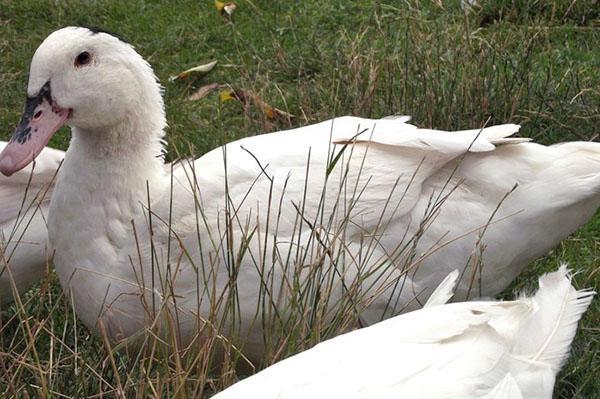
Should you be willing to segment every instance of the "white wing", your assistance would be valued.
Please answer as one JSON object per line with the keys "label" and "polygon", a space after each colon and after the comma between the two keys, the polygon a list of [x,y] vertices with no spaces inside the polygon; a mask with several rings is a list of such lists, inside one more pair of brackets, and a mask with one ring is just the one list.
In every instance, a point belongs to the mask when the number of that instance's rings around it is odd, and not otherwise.
{"label": "white wing", "polygon": [[[260,232],[262,238],[253,240],[244,251],[246,260],[241,270],[240,283],[249,292],[254,292],[261,283],[254,260],[267,258],[267,264],[277,264],[279,260],[271,258],[275,252],[284,259],[296,249],[285,243],[298,241],[307,247],[317,228],[330,237],[343,223],[345,242],[350,253],[356,254],[361,250],[360,237],[373,236],[372,252],[364,262],[349,263],[344,277],[349,285],[362,273],[386,259],[398,247],[400,231],[383,232],[382,224],[403,224],[422,195],[423,183],[450,162],[471,151],[486,152],[495,149],[494,143],[518,131],[517,125],[504,125],[483,129],[452,133],[422,129],[399,120],[372,120],[353,117],[344,117],[296,129],[242,139],[212,151],[191,163],[185,163],[175,172],[173,195],[165,195],[152,205],[153,211],[161,215],[163,220],[172,220],[172,229],[187,249],[186,256],[203,264],[211,264],[224,253],[224,230],[226,214],[235,214],[235,222],[231,227],[237,239],[230,250],[236,254],[244,241],[239,238],[253,231]],[[382,298],[382,304],[369,320],[379,319],[385,302]],[[414,295],[409,290],[400,302],[406,304]],[[192,272],[188,275],[182,270],[182,281],[193,279]],[[392,270],[386,278],[396,279],[398,271]],[[168,229],[164,226],[162,242],[167,242]],[[182,295],[193,290],[181,284]],[[281,278],[283,271],[274,270],[275,279]],[[197,250],[199,238],[202,242],[202,251]],[[198,223],[203,231],[198,239]],[[380,283],[365,280],[364,285]],[[202,208],[202,217],[198,218],[199,208]]]}
{"label": "white wing", "polygon": [[[382,220],[391,219],[398,220],[412,209],[422,195],[422,184],[448,163],[470,151],[482,152],[494,150],[494,144],[519,130],[517,125],[503,125],[485,129],[451,133],[417,128],[400,120],[372,120],[353,117],[344,117],[296,129],[242,139],[210,152],[194,162],[195,173],[182,171],[176,174],[176,180],[181,184],[175,188],[173,209],[178,209],[179,220],[195,213],[194,201],[190,201],[190,183],[193,179],[207,212],[218,213],[217,209],[224,209],[225,190],[241,219],[250,214],[266,215],[266,204],[269,197],[282,203],[279,211],[283,217],[277,226],[280,237],[292,237],[293,227],[300,207],[305,219],[311,220],[321,212],[326,220],[338,207],[355,201],[350,217],[361,220],[355,229],[356,234],[373,231]],[[167,200],[155,209],[167,208]],[[327,191],[322,190],[327,180]]]}

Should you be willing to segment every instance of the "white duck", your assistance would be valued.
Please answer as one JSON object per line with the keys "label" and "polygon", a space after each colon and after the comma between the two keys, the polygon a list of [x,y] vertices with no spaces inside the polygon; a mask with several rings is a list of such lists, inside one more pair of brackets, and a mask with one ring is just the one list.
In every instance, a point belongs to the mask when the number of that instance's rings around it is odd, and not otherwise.
{"label": "white duck", "polygon": [[566,267],[562,266],[558,271],[544,275],[539,280],[539,289],[535,295],[506,302],[470,302],[443,304],[451,295],[452,283],[458,275],[458,271],[445,282],[423,309],[392,318],[367,328],[354,331],[323,342],[311,349],[291,357],[239,382],[213,397],[213,399],[253,398],[270,399],[330,398],[363,399],[411,398],[418,399],[449,398],[474,399],[551,399],[556,375],[567,359],[571,343],[575,335],[578,321],[591,302],[594,293],[590,291],[575,291]]}
{"label": "white duck", "polygon": [[[47,229],[46,220],[56,172],[64,156],[64,152],[46,147],[37,157],[34,169],[32,164],[18,172],[10,178],[0,176],[0,241],[0,309],[13,300],[14,289],[21,295],[44,276],[48,266],[47,239]],[[0,141],[0,149],[4,149],[7,143]]]}
{"label": "white duck", "polygon": [[[246,351],[259,355],[263,347],[262,326],[269,323],[261,318],[283,315],[297,292],[320,301],[318,309],[342,309],[350,303],[368,323],[416,306],[415,297],[423,301],[453,268],[466,271],[456,290],[461,299],[476,282],[471,294],[490,296],[505,288],[528,262],[540,256],[590,218],[600,203],[600,143],[570,143],[548,147],[506,138],[518,130],[517,125],[502,125],[480,130],[446,132],[423,129],[405,123],[405,119],[378,120],[344,117],[297,129],[251,137],[225,145],[167,174],[161,159],[165,121],[161,89],[148,63],[128,44],[106,33],[72,26],[52,33],[37,49],[31,64],[26,111],[10,143],[0,156],[0,172],[10,175],[32,160],[62,123],[72,126],[72,139],[60,172],[49,211],[49,238],[55,253],[54,263],[63,287],[72,295],[77,314],[93,329],[101,319],[110,338],[119,340],[147,326],[160,309],[171,312],[183,340],[191,340],[206,319],[228,318],[222,333],[246,338]],[[259,302],[278,311],[262,312]],[[434,214],[421,224],[428,207]],[[482,254],[476,250],[478,242],[486,247]],[[327,289],[326,295],[315,289],[316,284]],[[503,201],[515,184],[519,187]]]}

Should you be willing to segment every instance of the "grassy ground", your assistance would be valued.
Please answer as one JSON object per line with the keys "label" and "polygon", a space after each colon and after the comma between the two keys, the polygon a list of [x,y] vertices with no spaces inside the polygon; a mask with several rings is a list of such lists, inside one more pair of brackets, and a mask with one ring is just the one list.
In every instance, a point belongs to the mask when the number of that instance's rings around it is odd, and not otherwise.
{"label": "grassy ground", "polygon": [[[234,100],[220,104],[216,95],[192,103],[186,99],[196,88],[211,82],[226,83],[256,92],[266,101],[297,116],[290,124],[297,126],[344,114],[377,117],[400,113],[412,115],[419,126],[452,129],[479,126],[491,116],[491,123],[514,122],[523,124],[522,134],[543,143],[570,140],[598,140],[600,113],[600,25],[597,1],[502,1],[464,13],[456,2],[445,2],[443,7],[433,2],[401,1],[324,1],[282,2],[240,0],[232,22],[217,14],[212,1],[145,2],[140,0],[76,2],[1,0],[0,19],[0,139],[8,138],[23,106],[28,67],[33,51],[49,32],[66,25],[99,26],[122,35],[149,60],[165,87],[168,120],[169,157],[189,151],[189,142],[200,153],[237,138],[286,127],[290,121],[269,119],[255,106],[246,110]],[[0,388],[17,398],[42,392],[58,392],[77,397],[112,391],[108,387],[138,383],[139,391],[160,396],[176,395],[180,376],[167,365],[149,367],[122,354],[107,354],[102,341],[86,332],[62,301],[54,275],[48,281],[30,294],[31,300],[24,310],[8,309],[0,341]],[[556,398],[590,398],[599,396],[600,348],[600,301],[596,300],[581,324],[570,362],[558,378]],[[575,280],[577,287],[600,287],[600,214],[592,222],[542,259],[533,263],[512,288],[532,287],[539,273],[553,269],[564,260],[580,271]],[[220,64],[208,77],[171,83],[167,77],[181,70],[216,59]],[[42,323],[44,332],[23,343],[18,337]],[[54,137],[50,145],[64,149],[68,145],[67,131]],[[159,375],[150,389],[148,375]]]}

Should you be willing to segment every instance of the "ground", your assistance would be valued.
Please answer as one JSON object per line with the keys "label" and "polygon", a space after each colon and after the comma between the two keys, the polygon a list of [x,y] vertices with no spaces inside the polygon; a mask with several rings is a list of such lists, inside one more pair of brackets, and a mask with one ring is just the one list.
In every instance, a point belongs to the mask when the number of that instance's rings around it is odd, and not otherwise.
{"label": "ground", "polygon": [[[69,25],[97,26],[116,33],[129,42],[151,63],[164,87],[169,125],[167,132],[168,159],[193,152],[199,155],[220,144],[249,135],[317,122],[335,115],[351,114],[375,118],[393,114],[411,114],[416,125],[450,130],[506,122],[523,124],[520,134],[545,144],[569,140],[598,140],[600,113],[600,26],[598,1],[499,1],[462,9],[459,2],[307,0],[300,2],[240,0],[231,19],[219,14],[213,1],[184,0],[169,2],[124,1],[60,2],[42,0],[1,0],[0,19],[0,139],[7,139],[18,121],[25,95],[29,62],[36,47],[52,30]],[[15,396],[61,393],[71,397],[104,393],[116,395],[120,386],[128,394],[173,396],[202,391],[200,377],[179,373],[191,368],[166,362],[153,364],[119,354],[106,353],[103,341],[87,333],[62,301],[56,279],[53,275],[30,294],[26,309],[9,308],[4,314],[0,340],[0,388]],[[514,290],[531,289],[540,273],[554,269],[565,260],[577,271],[575,286],[600,288],[600,214],[545,257],[531,264],[504,296],[510,297]],[[599,396],[600,348],[600,301],[596,300],[581,322],[571,359],[559,376],[555,398],[590,398]],[[252,103],[246,109],[237,101],[220,102],[216,93],[194,102],[187,99],[198,87],[215,82],[251,91],[271,105],[297,116],[293,119],[273,118]],[[217,59],[220,64],[207,76],[171,82],[168,77],[182,70]],[[69,136],[66,130],[54,137],[50,145],[65,150]],[[148,377],[151,368],[158,377]]]}

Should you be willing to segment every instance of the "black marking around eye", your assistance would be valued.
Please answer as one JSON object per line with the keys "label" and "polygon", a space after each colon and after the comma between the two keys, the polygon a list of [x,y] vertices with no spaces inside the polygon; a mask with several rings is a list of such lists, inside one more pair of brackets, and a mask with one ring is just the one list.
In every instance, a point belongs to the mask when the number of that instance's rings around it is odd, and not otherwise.
{"label": "black marking around eye", "polygon": [[31,138],[31,130],[30,123],[38,106],[45,100],[52,106],[53,102],[51,94],[50,82],[46,82],[39,92],[37,96],[27,98],[22,117],[10,141],[15,141],[22,145]]}

